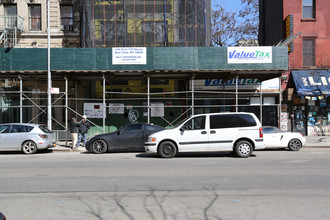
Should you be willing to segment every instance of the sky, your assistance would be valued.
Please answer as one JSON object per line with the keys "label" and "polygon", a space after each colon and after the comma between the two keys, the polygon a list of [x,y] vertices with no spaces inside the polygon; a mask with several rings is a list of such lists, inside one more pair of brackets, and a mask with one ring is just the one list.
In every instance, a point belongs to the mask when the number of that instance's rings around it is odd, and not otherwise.
{"label": "sky", "polygon": [[211,0],[212,2],[212,10],[213,8],[216,4],[218,4],[222,3],[224,7],[224,8],[228,9],[232,11],[236,11],[238,12],[241,7],[241,0]]}

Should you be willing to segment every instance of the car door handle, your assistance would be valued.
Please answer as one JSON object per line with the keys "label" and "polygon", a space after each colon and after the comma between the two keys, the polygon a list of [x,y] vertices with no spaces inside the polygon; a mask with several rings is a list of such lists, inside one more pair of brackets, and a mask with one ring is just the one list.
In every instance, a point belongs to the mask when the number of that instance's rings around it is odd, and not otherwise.
{"label": "car door handle", "polygon": [[213,130],[210,131],[211,134],[215,134],[217,132]]}
{"label": "car door handle", "polygon": [[207,132],[206,131],[202,131],[201,134],[207,134]]}

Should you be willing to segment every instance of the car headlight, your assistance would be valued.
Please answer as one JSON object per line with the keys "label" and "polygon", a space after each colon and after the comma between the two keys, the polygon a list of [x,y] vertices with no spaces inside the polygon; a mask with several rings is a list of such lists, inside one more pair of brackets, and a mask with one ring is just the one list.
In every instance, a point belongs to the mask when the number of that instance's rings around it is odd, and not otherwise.
{"label": "car headlight", "polygon": [[148,140],[148,142],[156,142],[157,139],[154,137],[149,137]]}

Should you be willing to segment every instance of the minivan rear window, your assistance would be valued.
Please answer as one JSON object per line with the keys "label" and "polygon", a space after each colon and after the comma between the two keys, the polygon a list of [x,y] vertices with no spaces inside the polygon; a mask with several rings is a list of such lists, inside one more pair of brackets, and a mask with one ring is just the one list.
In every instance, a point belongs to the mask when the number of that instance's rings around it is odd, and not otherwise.
{"label": "minivan rear window", "polygon": [[252,115],[246,114],[236,114],[237,119],[238,127],[245,127],[256,126],[256,122]]}

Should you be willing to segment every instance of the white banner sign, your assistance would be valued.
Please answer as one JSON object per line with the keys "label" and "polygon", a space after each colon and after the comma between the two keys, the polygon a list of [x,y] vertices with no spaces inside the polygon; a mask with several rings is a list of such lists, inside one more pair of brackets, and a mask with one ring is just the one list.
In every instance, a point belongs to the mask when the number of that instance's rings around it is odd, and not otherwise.
{"label": "white banner sign", "polygon": [[228,47],[227,50],[227,58],[228,64],[234,64],[253,63],[272,63],[272,47]]}
{"label": "white banner sign", "polygon": [[88,116],[86,117],[89,118],[103,118],[103,103],[84,103],[84,115]]}
{"label": "white banner sign", "polygon": [[112,64],[115,65],[141,65],[145,65],[147,64],[147,60],[146,51],[147,51],[145,47],[126,47],[124,48],[112,48]]}
{"label": "white banner sign", "polygon": [[109,106],[109,114],[124,114],[124,110],[125,108],[124,103],[110,103]]}

